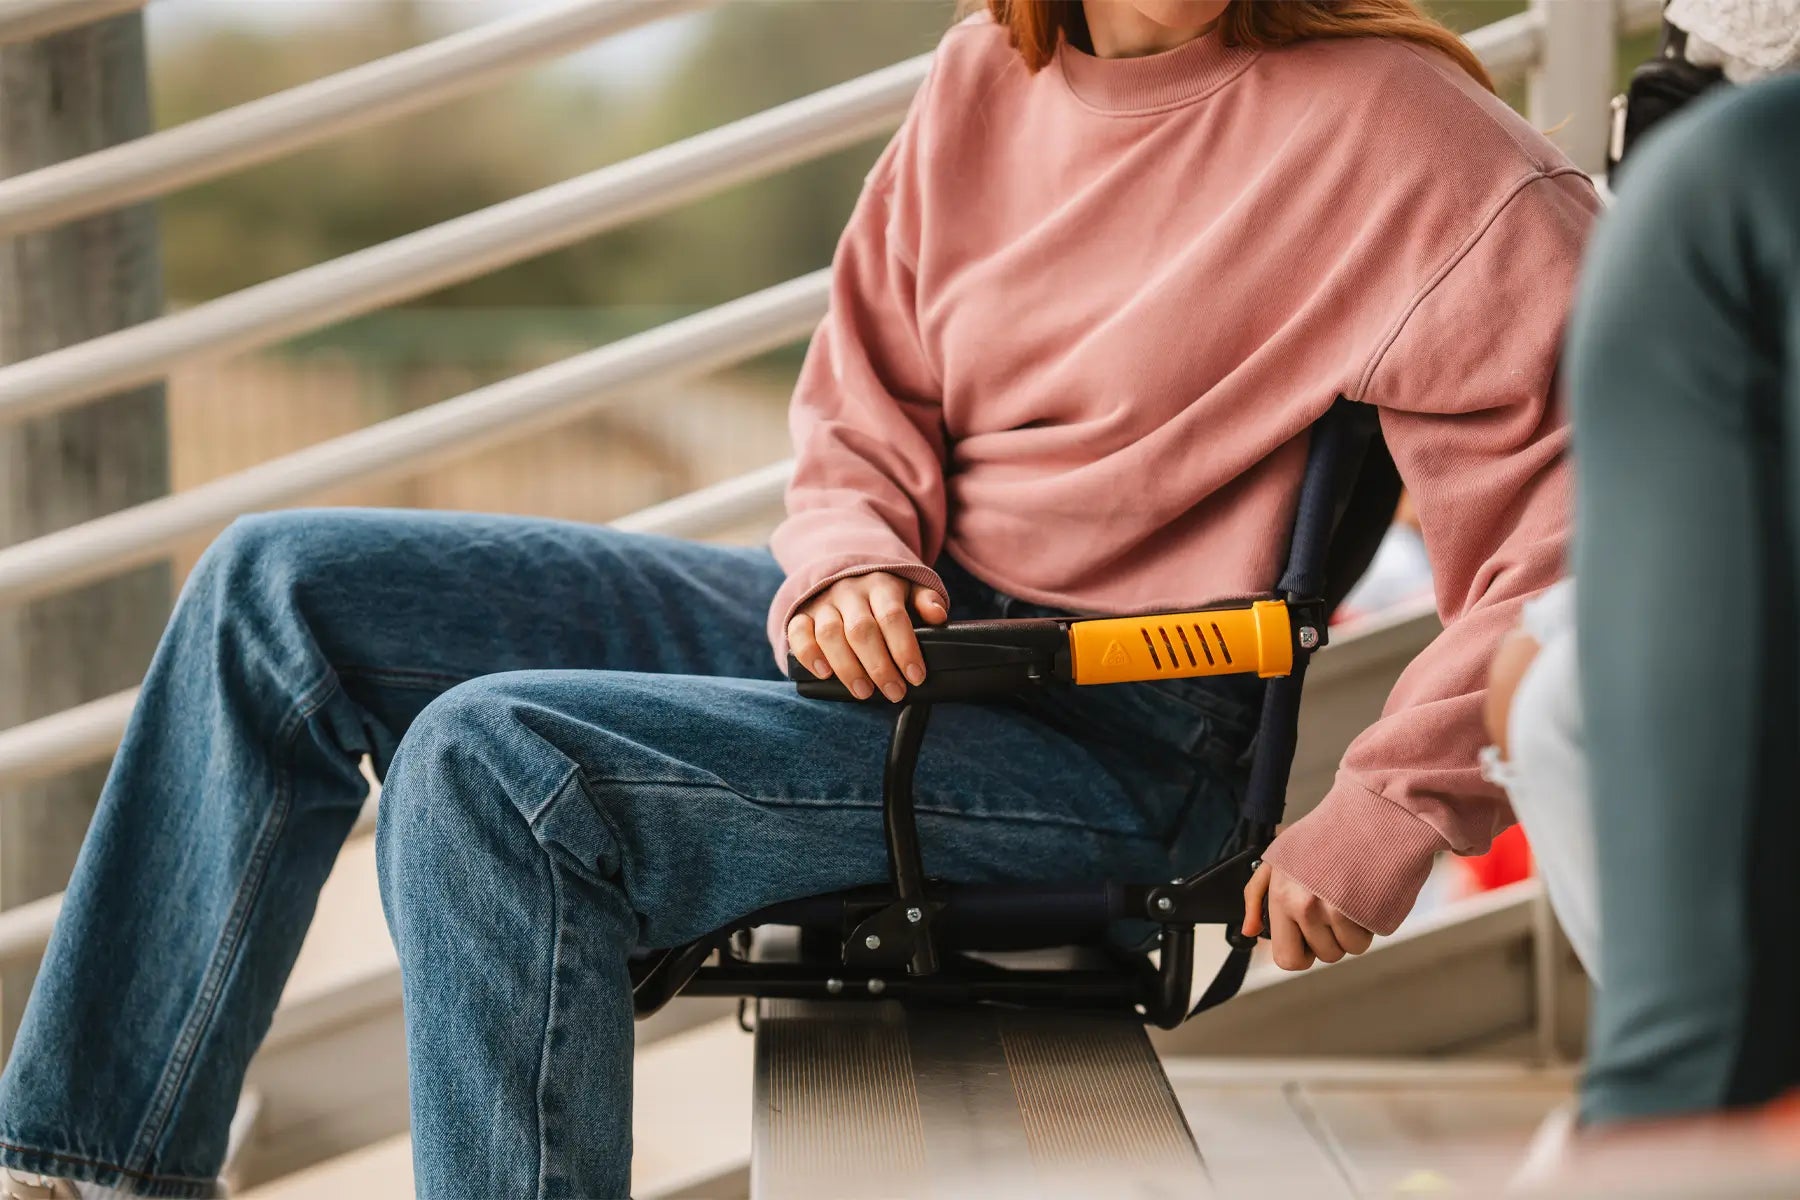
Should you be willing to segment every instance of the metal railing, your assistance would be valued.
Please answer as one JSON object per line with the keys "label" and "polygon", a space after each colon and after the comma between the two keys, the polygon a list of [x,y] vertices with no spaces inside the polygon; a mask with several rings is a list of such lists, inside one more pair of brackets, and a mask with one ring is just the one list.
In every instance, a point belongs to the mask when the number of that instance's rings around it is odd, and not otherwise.
{"label": "metal railing", "polygon": [[[260,347],[565,246],[628,222],[854,144],[897,123],[926,72],[929,56],[922,56],[552,187],[121,332],[0,369],[0,421],[46,413],[162,377],[179,365]],[[447,454],[490,445],[578,417],[623,389],[715,369],[803,336],[825,309],[826,279],[822,271],[184,492],[0,551],[0,604],[41,596],[165,554],[173,543],[243,513],[279,506],[341,483],[416,471]],[[697,8],[704,0],[610,0],[494,23],[326,81],[0,186],[0,234],[150,196],[265,158],[250,131],[277,143],[271,155],[441,100],[588,39],[666,13]],[[1653,0],[1534,0],[1527,12],[1472,32],[1467,41],[1499,77],[1529,74],[1532,121],[1556,127],[1584,167],[1604,143],[1605,98],[1612,85],[1614,32],[1653,27],[1661,9]],[[105,758],[117,746],[134,694],[123,692],[0,732],[0,781],[39,777]],[[619,527],[700,537],[775,507],[789,468],[785,462],[624,518]],[[130,0],[13,0],[0,14],[0,42],[36,35],[139,6]],[[54,898],[0,915],[0,964],[35,954],[54,914]],[[484,75],[476,82],[449,79],[452,61]],[[560,47],[545,31],[567,20]]]}
{"label": "metal railing", "polygon": [[[339,135],[432,107],[497,83],[511,75],[587,44],[677,13],[702,9],[718,0],[578,0],[547,11],[532,11],[460,33],[186,124],[0,182],[0,238],[115,209],[273,159]],[[101,8],[134,8],[143,1],[106,0]]]}
{"label": "metal railing", "polygon": [[477,277],[856,143],[897,124],[926,71],[929,56],[923,56],[547,188],[174,314],[0,368],[0,422],[54,412],[86,400],[162,379],[178,365],[264,347],[397,302]]}

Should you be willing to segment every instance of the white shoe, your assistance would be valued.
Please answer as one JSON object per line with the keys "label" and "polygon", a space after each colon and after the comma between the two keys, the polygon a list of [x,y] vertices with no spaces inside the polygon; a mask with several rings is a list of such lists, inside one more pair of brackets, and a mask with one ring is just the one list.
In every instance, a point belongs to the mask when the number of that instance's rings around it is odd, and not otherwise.
{"label": "white shoe", "polygon": [[1533,1191],[1553,1181],[1566,1166],[1574,1145],[1578,1121],[1578,1101],[1571,1099],[1548,1113],[1537,1129],[1518,1168],[1506,1187],[1507,1194]]}

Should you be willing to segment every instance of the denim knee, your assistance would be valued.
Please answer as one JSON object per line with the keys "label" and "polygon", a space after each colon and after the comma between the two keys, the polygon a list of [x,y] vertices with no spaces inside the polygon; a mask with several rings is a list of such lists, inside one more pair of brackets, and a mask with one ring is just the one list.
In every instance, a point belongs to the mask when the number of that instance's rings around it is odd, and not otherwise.
{"label": "denim knee", "polygon": [[236,519],[205,549],[189,578],[183,601],[211,595],[239,603],[259,597],[292,595],[313,583],[346,583],[346,560],[353,557],[358,523],[352,510],[300,509],[245,515]]}
{"label": "denim knee", "polygon": [[402,739],[383,785],[377,829],[377,855],[384,896],[403,907],[420,889],[441,898],[451,861],[508,870],[501,862],[536,857],[548,849],[590,877],[612,852],[612,839],[589,799],[575,763],[535,728],[531,715],[545,710],[530,697],[529,672],[490,675],[454,686],[423,709]]}

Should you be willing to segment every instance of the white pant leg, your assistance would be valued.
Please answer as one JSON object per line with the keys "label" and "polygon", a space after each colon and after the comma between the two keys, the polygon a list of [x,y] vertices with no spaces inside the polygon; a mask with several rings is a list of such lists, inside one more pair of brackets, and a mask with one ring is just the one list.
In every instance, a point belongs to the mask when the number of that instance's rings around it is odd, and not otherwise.
{"label": "white pant leg", "polygon": [[1579,688],[1572,590],[1561,584],[1527,612],[1526,625],[1541,647],[1514,695],[1508,717],[1509,760],[1502,761],[1494,747],[1483,752],[1483,767],[1488,778],[1504,787],[1531,844],[1536,868],[1563,929],[1592,980],[1598,981],[1600,938],[1594,828]]}

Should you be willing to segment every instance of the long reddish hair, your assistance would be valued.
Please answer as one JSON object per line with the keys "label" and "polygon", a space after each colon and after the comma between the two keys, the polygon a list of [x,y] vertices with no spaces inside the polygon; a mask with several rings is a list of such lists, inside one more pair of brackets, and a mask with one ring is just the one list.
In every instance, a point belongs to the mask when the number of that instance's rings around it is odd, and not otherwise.
{"label": "long reddish hair", "polygon": [[[1308,39],[1360,37],[1397,38],[1424,45],[1445,54],[1487,89],[1494,90],[1493,80],[1477,56],[1457,35],[1422,12],[1414,0],[1231,0],[1219,23],[1220,35],[1227,46],[1277,47]],[[987,0],[987,7],[995,22],[1007,28],[1012,42],[1032,72],[1050,63],[1060,39],[1068,38],[1078,45],[1087,41],[1086,20],[1081,0]]]}

